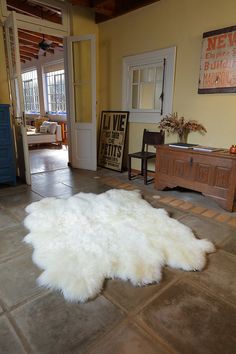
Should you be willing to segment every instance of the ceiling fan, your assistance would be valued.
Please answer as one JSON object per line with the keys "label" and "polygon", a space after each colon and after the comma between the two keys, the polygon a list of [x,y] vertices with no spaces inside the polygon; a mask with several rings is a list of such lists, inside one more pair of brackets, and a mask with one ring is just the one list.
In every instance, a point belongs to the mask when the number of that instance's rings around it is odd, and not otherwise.
{"label": "ceiling fan", "polygon": [[53,42],[45,39],[43,34],[43,37],[42,42],[41,40],[38,44],[39,48],[39,53],[41,49],[42,52],[43,50],[43,53],[47,51],[48,49],[52,47]]}
{"label": "ceiling fan", "polygon": [[32,48],[36,49],[37,48],[36,45],[38,46],[38,54],[36,55],[41,56],[46,55],[46,51],[47,53],[50,49],[54,49],[63,50],[63,44],[57,44],[52,41],[53,40],[45,39],[44,33],[43,36],[42,40],[39,41],[37,45],[37,43],[27,44],[20,43],[20,46]]}

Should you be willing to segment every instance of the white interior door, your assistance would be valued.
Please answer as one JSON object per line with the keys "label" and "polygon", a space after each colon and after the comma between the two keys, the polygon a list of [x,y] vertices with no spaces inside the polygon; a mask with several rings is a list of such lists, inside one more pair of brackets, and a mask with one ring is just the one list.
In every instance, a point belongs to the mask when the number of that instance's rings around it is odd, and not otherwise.
{"label": "white interior door", "polygon": [[77,36],[67,37],[65,40],[66,56],[65,67],[67,82],[67,116],[69,132],[69,156],[72,167],[90,170],[97,170],[96,113],[96,60],[95,39],[95,35],[87,35],[83,36]]}
{"label": "white interior door", "polygon": [[[18,166],[21,160],[19,171],[19,175],[21,179],[25,180],[26,183],[30,185],[31,181],[28,146],[27,142],[26,123],[24,111],[24,107],[23,90],[21,76],[21,67],[19,49],[18,33],[16,20],[14,11],[8,17],[4,24],[5,28],[5,36],[6,40],[7,56],[9,72],[10,85],[11,89],[12,103],[14,122],[16,134],[17,146],[17,152]],[[24,166],[22,169],[22,163]]]}

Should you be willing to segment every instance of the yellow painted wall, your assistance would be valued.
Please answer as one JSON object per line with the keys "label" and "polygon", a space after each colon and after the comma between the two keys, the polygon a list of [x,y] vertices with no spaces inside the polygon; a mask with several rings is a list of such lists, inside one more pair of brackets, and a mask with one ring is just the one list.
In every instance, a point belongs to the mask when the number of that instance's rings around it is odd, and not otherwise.
{"label": "yellow painted wall", "polygon": [[4,44],[3,33],[3,29],[1,25],[0,28],[0,103],[8,103],[10,102],[9,93],[9,89],[7,77],[6,65],[5,54]]}
{"label": "yellow painted wall", "polygon": [[[173,111],[183,115],[188,119],[196,119],[206,127],[208,132],[204,137],[195,132],[189,135],[189,142],[215,146],[228,147],[232,144],[236,144],[236,94],[209,94],[201,95],[197,93],[200,61],[202,33],[208,31],[218,29],[236,24],[236,0],[162,0],[158,2],[99,25],[100,47],[100,89],[101,109],[122,109],[122,57],[173,46],[177,47],[175,84],[174,89]],[[151,130],[157,130],[157,126],[153,124],[132,124],[130,125],[129,142],[129,151],[135,151],[140,147],[142,132],[145,126]],[[176,140],[175,136],[171,136],[166,138],[167,142]]]}
{"label": "yellow painted wall", "polygon": [[72,35],[81,35],[94,33],[94,34],[98,35],[98,27],[99,26],[94,23],[94,14],[91,10],[84,7],[73,6],[70,11],[71,23],[71,31]]}

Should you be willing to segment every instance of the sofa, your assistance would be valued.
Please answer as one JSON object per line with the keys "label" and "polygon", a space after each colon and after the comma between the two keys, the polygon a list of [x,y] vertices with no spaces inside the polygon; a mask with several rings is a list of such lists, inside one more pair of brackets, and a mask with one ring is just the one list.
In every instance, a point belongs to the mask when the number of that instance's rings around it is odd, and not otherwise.
{"label": "sofa", "polygon": [[48,144],[50,143],[60,145],[62,144],[62,139],[61,126],[56,122],[54,122],[44,121],[40,127],[39,126],[39,130],[32,126],[28,126],[27,129],[27,139],[28,145],[41,144]]}

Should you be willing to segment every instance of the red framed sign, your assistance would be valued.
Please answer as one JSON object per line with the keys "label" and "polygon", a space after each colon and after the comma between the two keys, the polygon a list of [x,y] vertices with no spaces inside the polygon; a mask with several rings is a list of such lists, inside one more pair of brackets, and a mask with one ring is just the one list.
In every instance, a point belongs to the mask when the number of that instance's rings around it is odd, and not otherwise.
{"label": "red framed sign", "polygon": [[198,93],[202,94],[207,93],[229,93],[236,92],[236,26],[233,26],[213,31],[203,33],[202,48],[201,54],[199,82]]}

